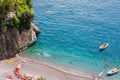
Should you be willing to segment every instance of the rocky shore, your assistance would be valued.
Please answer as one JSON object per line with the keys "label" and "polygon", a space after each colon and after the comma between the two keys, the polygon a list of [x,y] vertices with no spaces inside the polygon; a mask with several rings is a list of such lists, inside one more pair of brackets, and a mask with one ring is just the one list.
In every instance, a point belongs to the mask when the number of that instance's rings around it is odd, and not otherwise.
{"label": "rocky shore", "polygon": [[32,27],[28,30],[23,30],[21,34],[17,28],[15,28],[9,29],[5,32],[0,35],[0,59],[3,59],[15,56],[17,53],[23,50],[28,47],[35,42],[37,38],[36,39],[36,34],[40,33],[40,32],[39,28],[32,23]]}

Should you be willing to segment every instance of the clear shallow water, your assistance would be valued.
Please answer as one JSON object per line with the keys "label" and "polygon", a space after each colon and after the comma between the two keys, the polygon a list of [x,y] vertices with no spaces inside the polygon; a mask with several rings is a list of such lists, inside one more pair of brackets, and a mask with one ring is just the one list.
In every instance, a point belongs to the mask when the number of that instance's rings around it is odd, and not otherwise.
{"label": "clear shallow water", "polygon": [[[34,56],[35,58],[49,60],[47,61],[68,65],[73,67],[85,69],[96,73],[99,73],[100,70],[104,70],[106,71],[112,68],[116,67],[120,68],[120,16],[120,1],[118,0],[65,0],[67,1],[61,0],[34,0],[34,6],[33,8],[35,12],[35,16],[34,21],[37,26],[39,26],[42,31],[42,33],[38,35],[38,38],[35,44],[25,51],[27,55]],[[110,45],[105,50],[101,52],[99,49],[100,44],[105,43],[103,42],[108,42]],[[116,74],[118,75],[111,76],[109,80],[116,80],[120,79],[120,73]]]}

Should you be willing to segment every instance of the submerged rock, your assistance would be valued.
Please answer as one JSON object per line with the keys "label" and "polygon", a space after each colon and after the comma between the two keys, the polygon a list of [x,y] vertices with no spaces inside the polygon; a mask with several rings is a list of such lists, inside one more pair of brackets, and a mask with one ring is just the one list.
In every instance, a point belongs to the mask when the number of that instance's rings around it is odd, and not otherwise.
{"label": "submerged rock", "polygon": [[42,56],[43,55],[45,57],[50,57],[50,56],[47,52],[43,52]]}

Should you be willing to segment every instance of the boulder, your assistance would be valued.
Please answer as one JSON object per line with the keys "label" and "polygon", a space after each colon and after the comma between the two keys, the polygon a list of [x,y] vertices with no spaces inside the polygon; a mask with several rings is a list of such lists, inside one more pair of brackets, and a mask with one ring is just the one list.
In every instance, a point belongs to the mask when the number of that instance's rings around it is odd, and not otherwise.
{"label": "boulder", "polygon": [[32,24],[33,29],[36,33],[37,34],[41,32],[39,28],[33,23]]}

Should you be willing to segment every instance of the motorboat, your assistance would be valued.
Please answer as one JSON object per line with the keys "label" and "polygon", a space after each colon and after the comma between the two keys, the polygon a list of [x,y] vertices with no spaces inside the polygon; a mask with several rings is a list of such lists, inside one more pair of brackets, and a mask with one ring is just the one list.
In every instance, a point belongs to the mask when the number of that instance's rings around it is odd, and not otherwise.
{"label": "motorboat", "polygon": [[106,73],[109,75],[112,75],[119,72],[120,71],[116,68],[114,68],[110,70]]}
{"label": "motorboat", "polygon": [[102,50],[108,47],[109,43],[105,43],[101,45],[100,45],[99,49]]}

